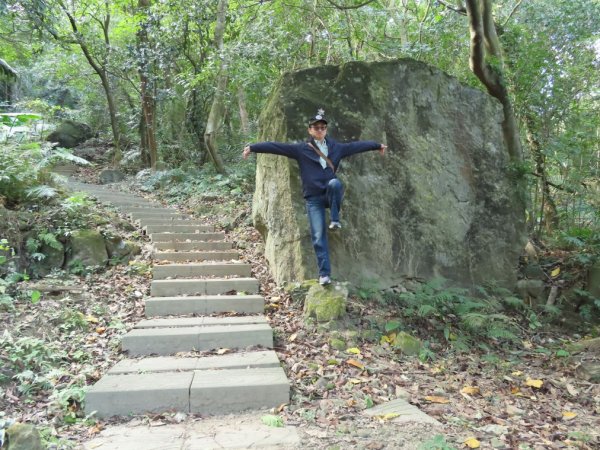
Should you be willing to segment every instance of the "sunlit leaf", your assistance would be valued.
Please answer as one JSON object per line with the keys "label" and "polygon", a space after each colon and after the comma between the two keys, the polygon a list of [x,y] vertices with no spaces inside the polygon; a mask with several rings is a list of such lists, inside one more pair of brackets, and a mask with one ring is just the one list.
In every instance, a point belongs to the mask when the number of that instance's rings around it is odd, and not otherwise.
{"label": "sunlit leaf", "polygon": [[479,394],[480,392],[480,388],[475,386],[466,386],[462,388],[460,392],[465,394],[472,395]]}
{"label": "sunlit leaf", "polygon": [[474,437],[470,437],[464,441],[464,444],[468,447],[473,449],[475,448],[479,448],[480,446],[480,441],[479,441]]}
{"label": "sunlit leaf", "polygon": [[348,353],[359,355],[361,352],[359,348],[353,347],[351,348],[349,348],[345,351]]}
{"label": "sunlit leaf", "polygon": [[34,304],[38,303],[40,300],[41,296],[41,292],[37,290],[35,290],[31,292],[31,302]]}
{"label": "sunlit leaf", "polygon": [[261,417],[261,421],[265,424],[272,427],[283,427],[284,425],[283,419],[281,416],[271,415],[265,415]]}
{"label": "sunlit leaf", "polygon": [[86,321],[90,323],[94,323],[94,324],[99,322],[98,318],[95,317],[91,315],[87,315],[89,316],[86,316]]}
{"label": "sunlit leaf", "polygon": [[572,411],[564,411],[563,410],[562,415],[565,420],[570,420],[575,418],[578,414]]}
{"label": "sunlit leaf", "polygon": [[375,416],[379,419],[384,421],[388,421],[400,416],[400,414],[398,413],[387,413],[387,414]]}
{"label": "sunlit leaf", "polygon": [[433,403],[445,404],[450,403],[450,400],[447,398],[439,396],[426,396],[425,399],[426,400]]}
{"label": "sunlit leaf", "polygon": [[360,362],[354,359],[349,359],[347,362],[347,364],[351,365],[360,369],[363,370],[365,369],[365,366]]}
{"label": "sunlit leaf", "polygon": [[538,379],[532,379],[528,378],[525,383],[527,386],[532,387],[539,389],[543,386],[543,381]]}
{"label": "sunlit leaf", "polygon": [[560,267],[556,267],[553,271],[552,269],[551,275],[552,277],[556,277],[560,274],[561,270]]}

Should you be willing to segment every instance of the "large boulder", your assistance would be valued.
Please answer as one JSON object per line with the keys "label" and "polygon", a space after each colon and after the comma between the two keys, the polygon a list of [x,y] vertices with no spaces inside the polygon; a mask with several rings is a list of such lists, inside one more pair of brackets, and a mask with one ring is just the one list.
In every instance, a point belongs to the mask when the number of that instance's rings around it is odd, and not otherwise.
{"label": "large boulder", "polygon": [[70,120],[65,120],[59,124],[56,130],[49,134],[46,139],[47,141],[57,143],[59,147],[68,148],[73,148],[89,139],[93,137],[92,129],[86,124]]}
{"label": "large boulder", "polygon": [[[284,75],[267,103],[261,119],[261,140],[296,141],[306,139],[307,118],[323,107],[329,120],[329,134],[340,140],[374,140],[388,144],[389,149],[384,158],[375,151],[345,159],[338,176],[346,186],[341,232],[329,235],[333,271],[336,277],[358,282],[373,278],[383,285],[396,283],[399,278],[442,276],[463,285],[494,279],[511,286],[515,280],[518,258],[526,242],[524,192],[521,181],[512,173],[502,134],[503,109],[496,100],[480,90],[465,86],[441,71],[411,59],[377,63],[352,62],[341,66],[325,66]],[[253,221],[265,239],[265,254],[277,282],[315,278],[316,263],[311,244],[296,161],[279,156],[261,154],[257,156],[256,187],[253,205]]]}
{"label": "large boulder", "polygon": [[67,265],[71,266],[79,264],[85,267],[92,266],[102,266],[106,265],[108,259],[108,255],[103,235],[99,232],[95,230],[76,230],[71,234],[69,245],[69,251],[67,259]]}

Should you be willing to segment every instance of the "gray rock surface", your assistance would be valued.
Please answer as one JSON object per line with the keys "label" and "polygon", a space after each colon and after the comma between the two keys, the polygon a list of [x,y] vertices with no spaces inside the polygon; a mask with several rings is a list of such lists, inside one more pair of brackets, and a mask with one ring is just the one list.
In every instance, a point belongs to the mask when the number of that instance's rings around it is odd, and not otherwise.
{"label": "gray rock surface", "polygon": [[46,138],[47,141],[57,143],[59,147],[68,148],[73,148],[89,139],[93,137],[92,129],[86,124],[69,120],[65,120],[52,132]]}
{"label": "gray rock surface", "polygon": [[121,181],[125,179],[124,173],[118,170],[114,169],[105,169],[100,172],[98,177],[101,184],[107,184]]}
{"label": "gray rock surface", "polygon": [[[402,277],[422,277],[443,276],[459,284],[472,284],[493,278],[508,286],[513,286],[518,258],[526,242],[523,193],[519,180],[511,175],[509,159],[503,141],[501,123],[503,117],[500,104],[482,91],[465,86],[441,71],[410,59],[377,63],[352,62],[342,66],[327,66],[285,74],[263,111],[261,140],[290,142],[306,139],[306,119],[323,107],[329,120],[329,134],[339,140],[375,140],[389,145],[388,153],[382,158],[376,151],[357,155],[343,161],[339,177],[346,186],[341,233],[329,236],[334,276],[357,282],[372,278],[382,285],[392,284]],[[277,283],[316,277],[316,263],[310,240],[296,161],[280,156],[257,154],[256,188],[253,205],[253,221],[265,239],[265,253]]]}

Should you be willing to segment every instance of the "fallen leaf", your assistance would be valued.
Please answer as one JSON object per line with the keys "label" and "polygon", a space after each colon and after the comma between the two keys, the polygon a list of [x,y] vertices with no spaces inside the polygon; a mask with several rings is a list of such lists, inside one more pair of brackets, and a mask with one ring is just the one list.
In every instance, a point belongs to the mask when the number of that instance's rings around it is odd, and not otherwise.
{"label": "fallen leaf", "polygon": [[387,414],[375,416],[377,418],[384,421],[388,421],[392,419],[400,416],[400,414],[398,413],[387,413]]}
{"label": "fallen leaf", "polygon": [[523,375],[523,372],[521,371],[515,371],[510,374],[514,376],[519,376]]}
{"label": "fallen leaf", "polygon": [[480,441],[479,441],[474,437],[470,437],[464,441],[464,444],[468,447],[473,449],[475,448],[479,448],[480,446]]}
{"label": "fallen leaf", "polygon": [[86,321],[88,321],[90,323],[97,323],[99,322],[98,318],[95,317],[91,315],[87,315],[89,316],[86,316]]}
{"label": "fallen leaf", "polygon": [[354,348],[349,348],[345,351],[348,353],[359,355],[361,352],[359,348],[353,347]]}
{"label": "fallen leaf", "polygon": [[226,348],[221,348],[217,350],[217,354],[220,355],[226,354],[226,353],[230,352],[230,349]]}
{"label": "fallen leaf", "polygon": [[348,381],[354,384],[359,384],[363,382],[362,380],[355,378],[350,378]]}
{"label": "fallen leaf", "polygon": [[570,411],[563,411],[562,415],[565,420],[570,420],[575,418],[576,416],[577,418],[577,413]]}
{"label": "fallen leaf", "polygon": [[532,387],[539,389],[543,386],[543,381],[538,379],[532,379],[528,378],[525,383],[527,386]]}
{"label": "fallen leaf", "polygon": [[104,327],[97,327],[95,331],[99,334],[103,334],[106,330],[106,328]]}
{"label": "fallen leaf", "polygon": [[460,392],[464,394],[475,395],[480,393],[480,391],[479,387],[473,386],[466,386],[462,388]]}
{"label": "fallen leaf", "polygon": [[450,400],[444,397],[438,396],[426,396],[425,399],[426,400],[433,403],[438,403],[443,404],[450,403]]}
{"label": "fallen leaf", "polygon": [[293,333],[288,339],[288,341],[292,342],[296,340],[297,336],[297,333]]}
{"label": "fallen leaf", "polygon": [[574,396],[578,396],[579,394],[579,393],[571,384],[567,383],[566,386],[566,388],[570,395]]}
{"label": "fallen leaf", "polygon": [[349,359],[347,362],[347,364],[351,365],[360,369],[363,370],[365,369],[365,366],[361,363],[358,361],[354,359]]}
{"label": "fallen leaf", "polygon": [[555,277],[559,275],[561,271],[560,267],[556,267],[553,271],[552,269],[551,276],[554,277]]}

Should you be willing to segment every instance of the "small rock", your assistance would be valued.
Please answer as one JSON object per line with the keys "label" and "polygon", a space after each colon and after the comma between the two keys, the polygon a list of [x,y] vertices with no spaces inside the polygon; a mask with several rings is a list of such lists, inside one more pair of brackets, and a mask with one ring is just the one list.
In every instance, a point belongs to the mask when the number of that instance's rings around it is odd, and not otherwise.
{"label": "small rock", "polygon": [[509,405],[511,404],[507,405],[505,410],[508,416],[522,416],[525,412],[525,411],[513,405]]}
{"label": "small rock", "polygon": [[31,425],[19,423],[15,423],[6,430],[7,435],[8,433],[10,450],[41,450],[43,449],[40,435],[37,429]]}
{"label": "small rock", "polygon": [[493,434],[498,436],[503,435],[508,433],[508,427],[502,425],[490,424],[485,426],[477,428],[477,430],[484,432],[484,433]]}
{"label": "small rock", "polygon": [[399,332],[396,337],[393,344],[395,348],[401,351],[404,355],[411,356],[418,355],[421,349],[421,342],[418,338],[414,337],[409,334],[405,332]]}

